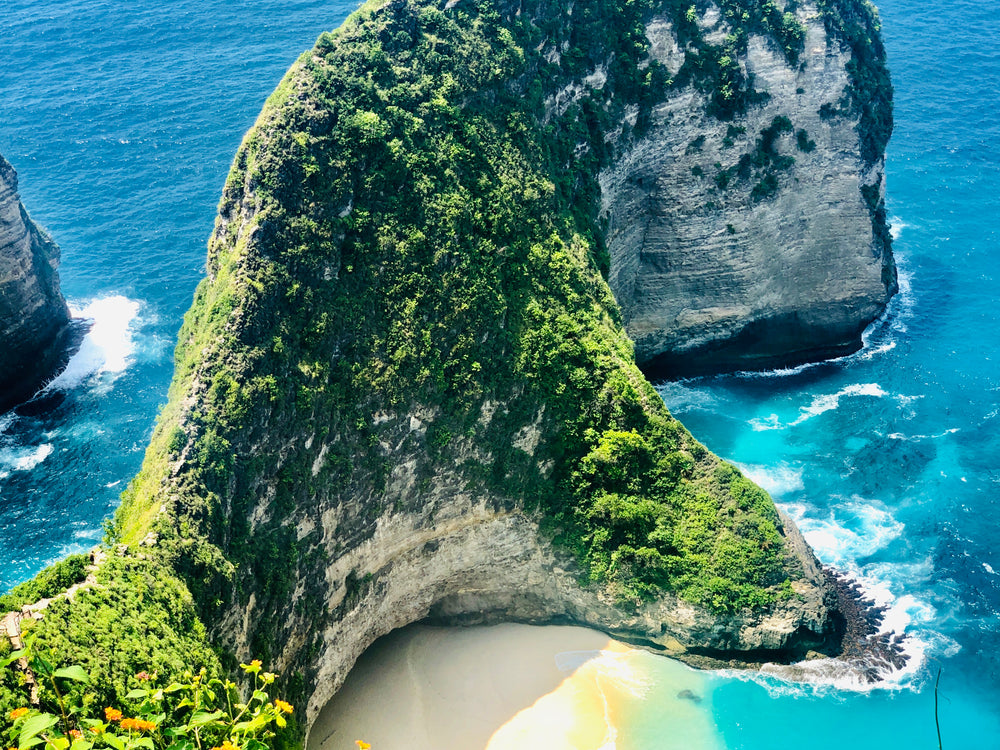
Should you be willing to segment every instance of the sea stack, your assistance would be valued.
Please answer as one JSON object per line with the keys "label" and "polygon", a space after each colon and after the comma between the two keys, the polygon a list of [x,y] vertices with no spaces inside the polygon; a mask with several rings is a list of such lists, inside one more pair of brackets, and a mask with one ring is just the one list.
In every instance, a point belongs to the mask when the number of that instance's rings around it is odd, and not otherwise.
{"label": "sea stack", "polygon": [[[620,306],[641,367],[654,379],[785,367],[847,354],[860,349],[863,329],[880,315],[898,286],[884,204],[884,150],[892,129],[892,92],[876,14],[851,1],[821,12],[815,2],[792,4],[782,20],[788,30],[768,36],[762,28],[739,31],[732,10],[712,5],[685,31],[665,12],[646,22],[649,53],[677,81],[712,54],[723,56],[729,68],[724,72],[745,89],[725,100],[718,92],[694,86],[676,86],[653,108],[643,136],[632,140],[600,173],[602,212],[610,258],[609,283]],[[690,39],[701,39],[700,51]]]}
{"label": "sea stack", "polygon": [[70,313],[60,292],[57,270],[60,254],[55,242],[31,220],[19,198],[17,173],[7,160],[0,155],[0,413],[32,396],[51,375],[64,353],[69,331]]}

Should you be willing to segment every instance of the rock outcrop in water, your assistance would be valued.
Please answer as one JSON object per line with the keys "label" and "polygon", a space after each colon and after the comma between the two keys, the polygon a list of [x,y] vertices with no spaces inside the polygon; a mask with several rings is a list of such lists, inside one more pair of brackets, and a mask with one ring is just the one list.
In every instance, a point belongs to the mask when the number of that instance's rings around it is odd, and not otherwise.
{"label": "rock outcrop in water", "polygon": [[69,332],[69,311],[60,293],[56,269],[59,261],[59,249],[49,236],[33,223],[19,200],[17,175],[12,166],[0,155],[0,413],[31,396],[52,374],[64,353]]}
{"label": "rock outcrop in water", "polygon": [[[668,131],[668,117],[706,129],[684,148],[689,171],[717,147],[708,140],[725,130],[737,157],[717,167],[732,186],[732,222],[745,221],[746,182],[756,209],[774,218],[790,194],[786,137],[791,127],[804,153],[829,149],[821,134],[773,114],[741,61],[771,54],[809,70],[807,43],[816,43],[811,5],[783,14],[774,4],[729,0],[716,7],[674,2],[520,2],[395,0],[366,7],[299,60],[270,99],[236,156],[209,245],[208,273],[181,330],[175,379],[141,471],[124,496],[110,539],[118,545],[85,591],[50,603],[34,632],[59,653],[115,676],[144,668],[131,656],[107,656],[90,642],[135,641],[135,621],[157,636],[142,643],[165,675],[210,641],[229,663],[255,655],[286,676],[306,728],[365,648],[390,630],[427,617],[453,622],[577,622],[676,654],[748,661],[801,658],[809,649],[836,653],[842,624],[833,591],[802,538],[761,489],[702,447],[671,415],[640,371],[605,275],[620,280],[626,244],[624,197],[632,166],[662,158],[640,156]],[[862,4],[843,0],[823,6],[826,26],[843,32],[845,16],[875,23]],[[823,117],[846,120],[869,99],[848,92]],[[868,93],[878,65],[854,69],[854,88]],[[842,163],[828,153],[817,157],[840,186]],[[831,54],[843,64],[837,45],[860,37],[830,35]],[[760,138],[739,129],[769,121]],[[848,204],[848,223],[857,230],[855,203]],[[732,24],[720,38],[720,13]],[[873,130],[858,124],[862,145]]]}
{"label": "rock outcrop in water", "polygon": [[[847,4],[833,21],[812,3],[801,3],[796,12],[805,35],[801,53],[791,58],[763,35],[751,34],[737,64],[751,82],[758,103],[728,120],[712,116],[712,93],[683,87],[654,107],[648,132],[632,142],[600,173],[602,207],[611,259],[609,283],[621,307],[641,367],[655,376],[682,376],[738,369],[768,369],[843,355],[860,348],[862,330],[881,314],[897,286],[884,208],[884,149],[891,127],[891,94],[875,20]],[[680,43],[670,19],[659,15],[649,22],[650,55],[676,75],[694,52]],[[732,21],[712,6],[699,22],[704,36],[721,41],[734,32]]]}

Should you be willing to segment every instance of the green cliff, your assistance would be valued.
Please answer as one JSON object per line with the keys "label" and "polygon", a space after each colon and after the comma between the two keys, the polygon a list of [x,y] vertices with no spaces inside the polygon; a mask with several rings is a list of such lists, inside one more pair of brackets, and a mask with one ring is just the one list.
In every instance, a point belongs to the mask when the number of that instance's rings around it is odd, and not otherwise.
{"label": "green cliff", "polygon": [[[696,442],[672,417],[638,368],[611,290],[597,175],[645,134],[656,105],[677,90],[707,91],[712,117],[725,121],[756,105],[755,88],[736,61],[750,39],[763,38],[795,65],[804,42],[793,4],[723,1],[732,36],[715,45],[698,32],[702,6],[670,1],[502,2],[371,2],[299,59],[274,93],[236,156],[209,245],[208,270],[179,336],[175,378],[142,467],[109,529],[105,552],[89,570],[77,561],[0,599],[10,635],[31,626],[41,644],[93,671],[97,704],[122,702],[131,675],[144,669],[168,675],[204,665],[216,673],[254,656],[282,674],[304,731],[366,646],[391,629],[428,616],[460,622],[572,620],[675,653],[747,660],[802,657],[808,649],[836,650],[838,621],[825,580],[798,533],[763,492]],[[861,111],[861,140],[881,150],[882,88],[863,88],[885,70],[865,57],[857,30],[875,31],[869,7],[851,0],[831,1],[823,11],[838,45],[859,45],[856,85],[838,106]],[[673,73],[648,55],[647,26],[654,16],[667,17],[690,51],[684,68]],[[12,664],[0,683],[0,711],[24,703],[31,688]],[[552,98],[599,67],[605,80],[562,107]],[[56,594],[38,617],[24,605]],[[57,593],[88,576],[69,598]]]}

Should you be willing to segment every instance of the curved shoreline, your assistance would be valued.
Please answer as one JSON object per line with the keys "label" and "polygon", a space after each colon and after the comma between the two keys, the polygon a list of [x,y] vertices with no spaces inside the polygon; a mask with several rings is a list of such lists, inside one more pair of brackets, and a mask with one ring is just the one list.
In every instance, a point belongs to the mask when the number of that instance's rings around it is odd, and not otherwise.
{"label": "curved shoreline", "polygon": [[620,730],[628,726],[627,704],[646,697],[652,689],[670,696],[658,709],[677,718],[677,732],[689,734],[703,750],[716,749],[716,735],[707,703],[707,676],[673,660],[667,683],[649,684],[642,662],[647,652],[634,650],[594,630],[571,626],[533,626],[508,624],[470,628],[446,628],[424,625],[409,626],[380,640],[362,657],[339,692],[321,711],[307,739],[306,750],[344,750],[360,738],[380,750],[431,750],[445,745],[453,750],[518,750],[525,747],[544,747],[550,750],[596,750],[613,747]]}

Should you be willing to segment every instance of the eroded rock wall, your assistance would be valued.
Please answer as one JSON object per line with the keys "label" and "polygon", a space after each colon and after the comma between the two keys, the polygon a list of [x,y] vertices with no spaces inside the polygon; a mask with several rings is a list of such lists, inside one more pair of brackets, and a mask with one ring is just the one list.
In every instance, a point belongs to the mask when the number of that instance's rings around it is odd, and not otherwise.
{"label": "eroded rock wall", "polygon": [[[611,262],[610,283],[636,346],[636,359],[650,374],[673,376],[726,370],[772,368],[844,354],[861,347],[860,332],[881,313],[897,286],[884,215],[884,158],[865,159],[859,134],[860,113],[849,111],[851,48],[829,31],[815,4],[801,4],[796,12],[806,31],[804,50],[792,64],[770,38],[752,34],[739,64],[761,99],[731,121],[710,116],[708,95],[692,86],[676,91],[654,109],[650,130],[599,174]],[[649,55],[677,73],[691,52],[679,45],[669,18],[657,17],[648,24]],[[720,42],[732,29],[713,6],[699,20],[706,37]]]}
{"label": "eroded rock wall", "polygon": [[60,250],[47,234],[32,222],[19,199],[17,175],[12,166],[0,155],[0,412],[31,396],[52,372],[63,353],[69,327],[69,311],[60,293],[57,271]]}
{"label": "eroded rock wall", "polygon": [[[809,649],[835,650],[839,633],[830,609],[836,605],[816,560],[790,519],[781,517],[789,568],[798,571],[791,595],[765,611],[718,614],[666,593],[643,603],[621,601],[603,586],[591,584],[567,550],[557,550],[539,525],[542,515],[525,510],[521,500],[469,489],[467,476],[458,468],[437,471],[431,485],[421,481],[427,461],[421,448],[430,412],[423,410],[413,414],[381,415],[392,445],[387,454],[394,468],[384,490],[375,495],[359,494],[351,501],[320,491],[313,504],[300,504],[284,524],[295,533],[286,543],[311,552],[301,555],[293,592],[283,604],[281,622],[263,622],[255,616],[265,603],[253,593],[243,606],[230,608],[226,619],[214,625],[227,647],[242,658],[259,652],[258,636],[263,626],[280,635],[270,663],[286,673],[302,668],[310,678],[303,723],[307,729],[343,683],[358,657],[376,640],[394,630],[425,619],[452,624],[488,624],[511,621],[538,624],[568,622],[594,628],[681,659],[704,654],[750,661],[802,659]],[[255,528],[264,528],[274,511],[274,494],[262,488],[251,515]],[[484,460],[481,447],[464,440],[456,449],[456,463]],[[320,457],[328,455],[321,444],[305,439],[311,445],[287,445],[289,451],[307,450]],[[707,454],[698,475],[710,474],[718,460]],[[373,517],[372,507],[384,509]]]}

